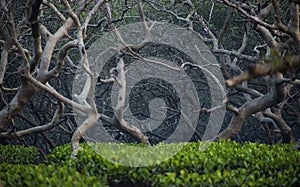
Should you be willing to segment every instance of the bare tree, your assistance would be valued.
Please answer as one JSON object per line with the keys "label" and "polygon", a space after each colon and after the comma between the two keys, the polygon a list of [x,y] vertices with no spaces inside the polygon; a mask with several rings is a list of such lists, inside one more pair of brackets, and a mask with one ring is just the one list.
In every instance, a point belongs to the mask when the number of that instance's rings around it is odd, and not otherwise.
{"label": "bare tree", "polygon": [[[299,73],[299,8],[298,2],[288,1],[251,1],[247,2],[243,1],[212,1],[207,3],[211,6],[207,18],[198,13],[191,1],[182,1],[181,3],[190,7],[190,13],[186,13],[186,17],[180,16],[175,11],[165,10],[164,6],[151,1],[147,1],[155,10],[160,11],[173,16],[177,19],[185,22],[189,25],[189,29],[195,31],[195,27],[200,24],[205,32],[197,32],[200,38],[213,45],[212,50],[215,54],[219,56],[223,74],[227,81],[227,85],[234,88],[238,92],[244,93],[247,101],[236,109],[229,104],[226,108],[234,113],[229,125],[216,137],[216,140],[222,140],[236,137],[239,133],[246,119],[250,116],[254,116],[263,124],[269,123],[276,124],[280,130],[282,137],[282,141],[286,143],[292,141],[292,136],[291,129],[286,122],[282,118],[281,113],[284,105],[291,96],[290,91],[297,87],[297,73]],[[234,50],[228,50],[224,41],[227,35],[230,37],[230,25],[236,24],[233,18],[233,12],[239,19],[238,24],[244,28],[244,34],[240,42],[240,46]],[[228,6],[228,11],[221,31],[215,30],[211,28],[211,20],[213,16],[214,8],[215,4]],[[263,77],[267,83],[268,90],[266,94],[261,93],[261,91],[254,88],[249,88],[247,82],[259,77]],[[249,44],[249,38],[253,32],[258,33],[261,40],[257,39],[257,41],[253,48],[254,54],[246,50],[254,44]],[[239,72],[240,76],[232,76],[231,70]],[[292,76],[286,77],[282,77],[289,71],[293,71]],[[249,64],[247,72],[242,68],[242,64]]]}
{"label": "bare tree", "polygon": [[[299,6],[297,1],[267,1],[263,2],[225,1],[179,1],[162,3],[148,0],[124,1],[120,16],[115,18],[111,6],[112,2],[105,0],[94,2],[84,0],[74,1],[63,0],[58,2],[47,0],[28,0],[25,5],[11,1],[1,0],[0,48],[1,47],[0,77],[1,95],[3,107],[0,112],[0,138],[9,139],[17,138],[35,133],[42,133],[58,125],[60,118],[67,115],[64,111],[64,105],[71,106],[76,114],[83,118],[82,122],[72,134],[72,148],[74,157],[80,148],[79,142],[85,132],[98,122],[106,122],[131,135],[137,140],[145,144],[149,143],[148,137],[138,128],[128,123],[124,118],[126,83],[126,72],[123,54],[129,54],[134,58],[162,65],[164,63],[143,57],[138,51],[148,45],[151,37],[150,33],[151,29],[146,21],[153,19],[167,19],[184,25],[202,40],[211,46],[212,52],[219,57],[220,67],[230,89],[243,94],[247,100],[242,106],[234,106],[228,99],[226,105],[214,108],[204,108],[199,112],[210,113],[225,107],[229,111],[233,112],[233,116],[227,127],[215,139],[222,140],[236,137],[240,131],[244,122],[249,116],[253,116],[261,122],[270,136],[268,124],[274,124],[280,131],[283,143],[290,142],[292,138],[291,129],[282,116],[283,108],[299,96],[297,73],[299,73],[299,54],[300,46],[299,23]],[[110,70],[111,76],[100,81],[104,83],[115,82],[118,86],[118,101],[112,117],[98,111],[94,93],[97,78],[91,67],[87,54],[87,50],[92,28],[100,28],[112,31],[116,36],[122,48],[117,49],[117,66]],[[20,130],[14,128],[14,121],[17,117],[31,124],[31,120],[21,115],[21,112],[41,90],[57,100],[54,103],[58,108],[49,122]],[[71,99],[54,86],[51,81],[59,80],[61,74],[65,70],[74,75],[73,68],[66,69],[66,61],[82,71],[85,78],[84,85],[78,94]],[[137,20],[142,22],[142,27],[145,34],[145,40],[140,44],[133,46],[124,42],[123,37],[119,32],[116,24],[124,20],[129,11],[137,9],[135,16]],[[216,6],[226,7],[228,11],[220,30],[213,28]],[[232,36],[230,26],[238,24],[244,26],[239,31],[240,41],[234,47],[227,45],[226,41]],[[6,78],[11,72],[10,68],[13,61],[18,61],[17,70],[13,73],[20,78],[16,88],[10,88],[10,80]],[[260,78],[265,84],[266,91],[249,86],[254,78]],[[186,66],[196,66],[188,62],[182,62],[181,68],[164,65],[171,69],[180,71]],[[210,8],[206,15],[202,15],[199,8],[202,4]],[[77,58],[74,64],[69,51],[76,51]],[[155,12],[158,17],[147,17],[145,11]],[[249,42],[249,38],[255,33],[259,35],[259,39]],[[55,19],[55,25],[48,20]],[[233,71],[241,75],[234,76]],[[66,126],[60,125],[67,132]],[[249,67],[246,73],[245,66]],[[18,10],[24,13],[12,11]],[[236,18],[240,19],[237,23]]]}
{"label": "bare tree", "polygon": [[[121,58],[116,70],[118,75],[112,80],[119,82],[120,90],[120,102],[115,112],[115,117],[111,118],[102,114],[98,113],[93,95],[95,84],[95,74],[91,71],[87,56],[85,43],[87,36],[86,32],[88,24],[95,13],[101,10],[104,12],[108,24],[115,29],[111,22],[111,13],[109,8],[109,4],[105,1],[99,1],[93,5],[90,9],[86,8],[92,3],[88,1],[81,1],[77,2],[61,1],[67,12],[65,16],[55,5],[48,1],[27,1],[25,9],[25,15],[23,20],[16,20],[12,11],[13,6],[12,2],[1,1],[3,18],[1,29],[2,43],[3,45],[1,59],[1,83],[2,89],[6,89],[3,85],[3,81],[8,60],[8,54],[11,50],[19,54],[22,58],[22,63],[20,66],[19,73],[21,77],[21,84],[17,89],[15,96],[11,99],[1,111],[1,119],[0,126],[2,138],[8,138],[19,137],[47,130],[54,127],[57,123],[58,119],[63,113],[63,103],[71,106],[79,112],[84,114],[86,118],[75,132],[72,139],[73,150],[75,156],[79,146],[79,141],[85,131],[95,124],[98,119],[104,120],[131,134],[140,141],[144,143],[148,143],[148,138],[143,135],[139,129],[133,126],[127,125],[122,116],[124,105],[124,74],[124,65]],[[55,97],[60,103],[58,112],[53,117],[50,123],[41,126],[15,132],[14,131],[2,132],[13,124],[13,119],[25,106],[36,93],[43,90]],[[50,85],[49,81],[58,77],[64,66],[68,50],[73,48],[77,48],[79,52],[81,61],[80,66],[85,73],[87,79],[80,95],[76,98],[76,102],[60,94],[55,88]],[[52,32],[39,22],[39,15],[42,4],[52,10],[62,23],[57,29]],[[22,37],[22,29],[30,27],[31,33],[31,38],[33,38],[32,51],[20,43],[20,37]],[[51,67],[53,55],[57,53],[57,61],[55,66]],[[56,53],[56,47],[61,40],[65,43]],[[68,33],[71,29],[75,29],[75,36],[71,37]],[[86,18],[79,15],[84,12],[87,12]],[[42,46],[42,36],[46,44]],[[69,41],[64,41],[67,37]]]}
{"label": "bare tree", "polygon": [[[292,2],[278,2],[280,1],[265,2],[263,6],[259,3],[251,3],[222,1],[220,2],[238,11],[244,18],[249,20],[253,25],[253,29],[258,32],[264,43],[263,44],[267,52],[264,54],[258,53],[260,55],[256,61],[256,65],[248,70],[248,72],[239,76],[229,79],[227,82],[229,86],[235,86],[244,81],[258,77],[267,76],[269,84],[269,91],[268,93],[248,101],[239,108],[237,112],[233,117],[229,125],[222,133],[218,135],[218,139],[225,139],[231,137],[236,136],[240,129],[245,119],[252,114],[262,111],[264,116],[273,120],[280,129],[283,142],[290,142],[292,138],[290,127],[287,124],[282,118],[281,114],[282,104],[289,96],[289,91],[285,89],[288,85],[292,87],[295,86],[295,78],[299,70],[299,58],[298,54],[299,50],[299,4]],[[283,78],[282,74],[295,69],[293,77],[287,78]],[[235,55],[237,58],[241,58],[242,53]],[[217,51],[218,53],[229,54],[224,51]],[[275,20],[272,22],[267,19],[271,17]],[[288,7],[288,12],[285,11],[284,7]],[[257,51],[258,46],[254,47]]]}

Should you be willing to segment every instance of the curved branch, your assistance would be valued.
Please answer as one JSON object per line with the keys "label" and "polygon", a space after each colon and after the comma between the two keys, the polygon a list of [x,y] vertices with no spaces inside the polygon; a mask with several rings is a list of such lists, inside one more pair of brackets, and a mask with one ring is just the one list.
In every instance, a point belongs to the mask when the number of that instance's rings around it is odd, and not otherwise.
{"label": "curved branch", "polygon": [[66,20],[66,19],[62,13],[57,9],[55,5],[54,5],[50,2],[49,2],[46,0],[44,0],[43,3],[49,7],[59,18],[61,21],[65,22]]}
{"label": "curved branch", "polygon": [[274,120],[275,124],[276,123],[280,130],[282,137],[282,143],[290,143],[292,139],[292,136],[291,129],[284,120],[281,115],[280,111],[277,109],[275,109],[275,112],[271,112],[271,110],[268,110],[262,113],[266,116],[269,117]]}
{"label": "curved branch", "polygon": [[279,103],[283,100],[285,95],[284,88],[284,84],[283,84],[281,75],[277,75],[276,80],[274,91],[262,96],[249,101],[248,101],[244,104],[238,109],[238,113],[235,113],[232,118],[228,127],[219,134],[216,138],[216,140],[223,140],[236,137],[240,131],[243,124],[246,119],[252,114],[262,111],[275,105]]}
{"label": "curved branch", "polygon": [[289,72],[287,71],[292,71],[300,67],[300,56],[296,55],[297,56],[288,57],[284,58],[281,62],[275,62],[279,60],[277,59],[273,59],[269,60],[266,64],[258,64],[255,66],[250,68],[248,72],[232,78],[226,81],[226,83],[230,86],[235,86],[242,82],[255,78],[260,77],[267,75],[272,75],[279,72],[282,73]]}
{"label": "curved branch", "polygon": [[224,54],[236,57],[237,58],[242,60],[246,60],[251,62],[255,62],[259,59],[255,56],[251,56],[242,54],[236,51],[231,51],[223,49],[212,49],[212,52],[219,54]]}
{"label": "curved branch", "polygon": [[58,103],[59,107],[56,111],[51,121],[47,124],[41,125],[43,126],[38,126],[23,130],[15,132],[6,132],[0,133],[0,139],[10,139],[19,138],[24,136],[33,134],[38,133],[52,129],[56,126],[59,119],[63,114],[64,110],[64,104],[61,102]]}
{"label": "curved branch", "polygon": [[68,50],[69,50],[76,47],[78,43],[78,41],[76,40],[72,41],[71,41],[64,45],[60,50],[58,54],[58,62],[56,66],[50,71],[49,70],[48,76],[51,77],[58,77],[60,72],[62,69],[65,63],[65,58],[67,54]]}

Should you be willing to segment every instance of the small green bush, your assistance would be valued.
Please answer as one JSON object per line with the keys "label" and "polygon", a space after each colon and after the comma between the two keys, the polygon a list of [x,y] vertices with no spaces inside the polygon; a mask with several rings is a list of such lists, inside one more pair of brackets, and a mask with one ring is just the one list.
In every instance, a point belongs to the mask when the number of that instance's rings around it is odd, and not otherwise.
{"label": "small green bush", "polygon": [[17,146],[13,145],[0,145],[0,163],[4,163],[19,164],[31,164],[35,163],[39,160],[40,154],[36,148],[34,147]]}

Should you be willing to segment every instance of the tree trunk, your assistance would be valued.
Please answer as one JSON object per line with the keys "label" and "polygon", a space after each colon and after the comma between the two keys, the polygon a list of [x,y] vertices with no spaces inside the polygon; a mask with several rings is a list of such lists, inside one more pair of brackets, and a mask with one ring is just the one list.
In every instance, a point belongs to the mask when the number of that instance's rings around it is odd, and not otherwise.
{"label": "tree trunk", "polygon": [[279,109],[273,109],[275,110],[274,112],[268,111],[264,113],[267,116],[273,119],[274,121],[277,125],[280,130],[282,139],[282,143],[290,143],[292,140],[292,134],[291,129],[287,124],[282,117],[280,112]]}
{"label": "tree trunk", "polygon": [[279,103],[284,99],[285,95],[284,86],[282,82],[282,75],[277,75],[276,79],[277,79],[275,84],[274,86],[274,90],[267,94],[257,98],[250,101],[248,101],[239,108],[237,113],[234,114],[227,128],[222,131],[216,138],[216,140],[224,140],[236,137],[240,131],[244,122],[250,115],[269,108]]}
{"label": "tree trunk", "polygon": [[22,84],[14,98],[10,101],[8,105],[3,108],[0,112],[0,132],[1,132],[6,128],[9,126],[13,117],[20,112],[33,96],[34,95],[35,95],[38,90],[29,80],[24,80],[23,78],[22,83]]}

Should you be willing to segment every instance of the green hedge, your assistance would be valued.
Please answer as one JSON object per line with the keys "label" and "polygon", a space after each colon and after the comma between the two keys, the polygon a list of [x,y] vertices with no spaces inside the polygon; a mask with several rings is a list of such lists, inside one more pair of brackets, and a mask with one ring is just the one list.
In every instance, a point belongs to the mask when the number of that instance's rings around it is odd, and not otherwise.
{"label": "green hedge", "polygon": [[34,147],[17,146],[11,145],[0,145],[0,163],[4,163],[21,164],[32,164],[38,162],[40,155],[40,154],[36,148]]}
{"label": "green hedge", "polygon": [[[294,151],[291,145],[275,145],[271,146],[255,143],[246,143],[242,145],[235,142],[223,142],[213,143],[204,151],[198,151],[202,143],[189,143],[177,154],[173,158],[154,166],[149,167],[131,168],[112,163],[102,158],[99,154],[95,154],[91,146],[84,144],[84,150],[79,153],[77,160],[70,160],[70,146],[58,147],[48,158],[47,162],[75,167],[78,171],[88,173],[94,176],[107,176],[108,181],[112,184],[120,183],[124,181],[133,184],[151,184],[154,186],[200,186],[217,186],[230,186],[234,185],[241,186],[260,186],[264,185],[281,186],[300,186],[300,152]],[[117,151],[120,156],[130,158],[130,153],[124,149],[107,149],[112,154]],[[159,144],[163,149],[167,149],[173,145],[170,144]]]}
{"label": "green hedge", "polygon": [[0,165],[0,180],[4,181],[4,186],[19,187],[26,187],[24,186],[33,187],[42,187],[46,186],[61,187],[93,187],[106,186],[107,183],[105,178],[94,176],[90,176],[86,174],[80,173],[74,168],[66,166],[57,166],[54,164],[50,165],[40,164],[39,165],[9,164],[5,163]]}
{"label": "green hedge", "polygon": [[[74,160],[70,158],[71,150],[70,145],[61,146],[56,148],[47,158],[43,164],[35,165],[20,165],[4,164],[0,165],[0,180],[5,181],[7,186],[66,186],[70,185],[79,186],[90,186],[97,184],[96,186],[163,186],[161,187],[178,186],[300,186],[300,152],[292,149],[293,144],[285,145],[280,144],[271,146],[255,143],[249,143],[239,144],[231,141],[212,143],[207,149],[200,151],[199,149],[203,143],[187,143],[181,151],[169,160],[149,167],[128,167],[118,164],[114,164],[105,159],[98,154],[94,152],[94,148],[106,146],[113,148],[108,150],[107,154],[120,153],[115,158],[116,161],[122,157],[130,158],[134,153],[124,149],[113,149],[118,144],[82,144],[83,150],[78,152],[78,159]],[[159,150],[167,150],[176,144],[159,144],[153,153],[159,155]],[[130,145],[133,146],[142,146],[140,145]]]}

